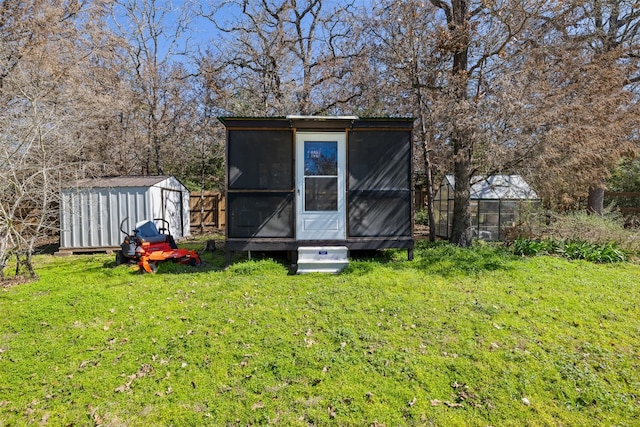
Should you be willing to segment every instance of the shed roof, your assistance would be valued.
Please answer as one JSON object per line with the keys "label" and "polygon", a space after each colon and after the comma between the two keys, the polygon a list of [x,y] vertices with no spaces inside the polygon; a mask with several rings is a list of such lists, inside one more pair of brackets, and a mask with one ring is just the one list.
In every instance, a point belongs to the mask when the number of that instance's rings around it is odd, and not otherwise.
{"label": "shed roof", "polygon": [[222,116],[217,119],[228,128],[279,128],[286,129],[290,128],[307,129],[340,130],[349,128],[354,129],[365,129],[388,128],[402,130],[412,130],[414,118],[391,117],[381,118],[360,118],[357,116],[302,116],[291,115],[284,117],[244,117]]}
{"label": "shed roof", "polygon": [[158,184],[168,179],[172,178],[172,176],[159,175],[155,176],[126,176],[106,177],[82,179],[74,182],[68,187],[72,188],[106,188],[129,187],[150,187]]}
{"label": "shed roof", "polygon": [[[470,197],[473,200],[483,199],[502,200],[523,200],[521,199],[535,200],[539,199],[538,195],[520,175],[500,175],[480,176],[476,176],[472,178],[471,192]],[[453,175],[446,175],[445,179],[452,188],[455,188],[455,179]]]}

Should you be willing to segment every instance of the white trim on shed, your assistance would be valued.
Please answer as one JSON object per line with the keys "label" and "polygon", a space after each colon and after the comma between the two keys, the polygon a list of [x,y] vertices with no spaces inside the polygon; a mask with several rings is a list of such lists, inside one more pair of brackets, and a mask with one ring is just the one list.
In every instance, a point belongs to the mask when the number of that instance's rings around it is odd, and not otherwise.
{"label": "white trim on shed", "polygon": [[189,191],[177,178],[170,176],[134,176],[132,177],[115,177],[80,180],[61,190],[60,221],[60,249],[65,250],[118,248],[124,237],[119,229],[121,221],[128,218],[123,226],[130,233],[136,222],[148,219],[161,218],[169,220],[169,231],[177,239],[190,236]]}

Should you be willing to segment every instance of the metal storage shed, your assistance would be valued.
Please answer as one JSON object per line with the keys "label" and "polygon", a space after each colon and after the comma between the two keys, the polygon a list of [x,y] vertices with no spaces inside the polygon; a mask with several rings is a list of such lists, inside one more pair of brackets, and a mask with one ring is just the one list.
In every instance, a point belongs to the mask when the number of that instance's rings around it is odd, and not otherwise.
{"label": "metal storage shed", "polygon": [[[331,248],[341,248],[336,251],[406,248],[410,259],[413,253],[412,158],[412,138],[413,118],[362,119],[354,116],[323,117],[315,116],[289,116],[277,118],[255,118],[225,117],[220,119],[227,129],[227,173],[226,246],[228,263],[231,251],[290,251],[295,257],[309,251],[320,257],[331,257]],[[294,261],[300,271],[300,258]]]}
{"label": "metal storage shed", "polygon": [[[477,176],[472,178],[470,201],[471,220],[474,236],[483,240],[503,240],[505,227],[513,226],[519,221],[523,211],[538,204],[540,200],[536,193],[520,175],[492,175],[487,177]],[[451,234],[455,180],[453,175],[446,175],[443,180],[434,198],[434,211],[436,235],[445,238],[449,238]]]}
{"label": "metal storage shed", "polygon": [[128,218],[124,225],[125,229],[130,232],[138,221],[149,219],[161,218],[169,222],[169,232],[177,239],[190,235],[189,191],[179,180],[172,176],[131,176],[129,177],[115,177],[80,180],[61,190],[60,219],[60,250],[64,252],[116,249],[120,246],[123,236],[119,229],[120,222]]}

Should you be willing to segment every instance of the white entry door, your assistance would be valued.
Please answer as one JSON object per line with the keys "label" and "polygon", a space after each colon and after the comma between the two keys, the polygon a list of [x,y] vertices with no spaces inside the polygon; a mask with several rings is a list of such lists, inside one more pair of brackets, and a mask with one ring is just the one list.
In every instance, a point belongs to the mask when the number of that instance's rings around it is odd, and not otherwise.
{"label": "white entry door", "polygon": [[345,145],[346,138],[344,133],[313,133],[297,132],[296,137],[296,204],[297,208],[296,235],[297,240],[343,240],[346,236],[346,180],[345,176],[346,172]]}

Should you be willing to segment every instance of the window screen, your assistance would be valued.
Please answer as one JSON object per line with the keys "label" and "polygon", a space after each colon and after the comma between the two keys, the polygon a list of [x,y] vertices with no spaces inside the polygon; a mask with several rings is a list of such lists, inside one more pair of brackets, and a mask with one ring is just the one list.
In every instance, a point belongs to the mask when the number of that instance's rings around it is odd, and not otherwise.
{"label": "window screen", "polygon": [[293,139],[291,130],[263,130],[230,130],[228,138],[228,181],[229,189],[267,190],[293,190]]}
{"label": "window screen", "polygon": [[349,235],[355,237],[378,237],[411,236],[411,140],[409,131],[377,131],[353,131],[349,134],[348,149],[348,171],[349,175],[348,204]]}
{"label": "window screen", "polygon": [[293,237],[294,233],[293,210],[293,193],[228,193],[228,237],[233,238],[260,237]]}
{"label": "window screen", "polygon": [[356,237],[380,237],[411,236],[411,193],[404,191],[372,191],[355,191],[349,193],[349,235]]}
{"label": "window screen", "polygon": [[411,157],[410,132],[386,131],[354,131],[349,134],[348,154],[349,184],[349,190],[387,190],[410,189],[411,175]]}

